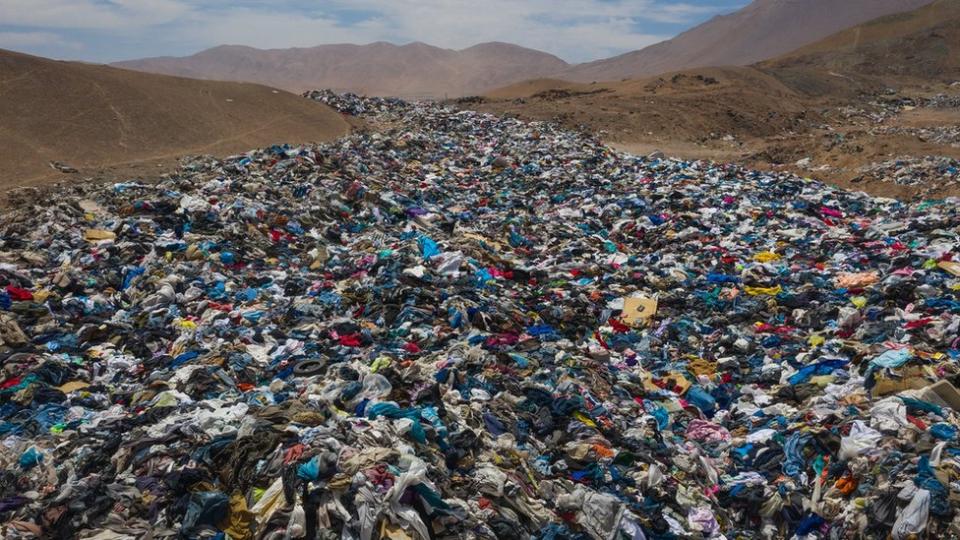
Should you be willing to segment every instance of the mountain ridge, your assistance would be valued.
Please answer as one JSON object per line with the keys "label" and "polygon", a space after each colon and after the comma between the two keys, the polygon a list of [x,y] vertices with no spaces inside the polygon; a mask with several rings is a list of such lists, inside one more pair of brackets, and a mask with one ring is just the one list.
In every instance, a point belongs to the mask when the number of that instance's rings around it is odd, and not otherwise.
{"label": "mountain ridge", "polygon": [[890,14],[910,11],[933,2],[935,0],[846,0],[839,2],[832,0],[756,0],[740,10],[727,14],[719,15],[668,40],[614,57],[573,66],[553,77],[578,82],[604,81],[648,76],[691,68],[748,65],[785,54],[850,27]]}
{"label": "mountain ridge", "polygon": [[332,44],[301,48],[277,49],[260,49],[244,46],[223,45],[204,50],[186,57],[158,57],[115,63],[111,66],[142,71],[215,80],[247,81],[272,84],[296,92],[317,88],[331,88],[336,90],[408,97],[463,95],[478,93],[525,79],[566,69],[570,64],[551,54],[503,42],[484,42],[462,49],[447,49],[420,42],[413,42],[400,45],[381,41],[365,44]]}

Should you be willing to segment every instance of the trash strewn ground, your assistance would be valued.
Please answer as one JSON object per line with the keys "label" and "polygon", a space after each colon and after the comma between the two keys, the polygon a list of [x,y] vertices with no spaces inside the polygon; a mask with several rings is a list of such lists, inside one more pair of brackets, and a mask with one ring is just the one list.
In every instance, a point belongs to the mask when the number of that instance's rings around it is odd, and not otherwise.
{"label": "trash strewn ground", "polygon": [[960,161],[944,157],[929,156],[920,158],[906,156],[897,159],[879,163],[874,163],[860,168],[858,171],[876,180],[895,183],[901,185],[934,185],[942,187],[951,187],[960,183]]}
{"label": "trash strewn ground", "polygon": [[960,218],[956,199],[906,203],[849,192],[812,181],[725,165],[618,154],[591,138],[556,127],[418,104],[317,93],[324,102],[394,127],[384,133],[360,133],[323,146],[274,147],[222,160],[196,158],[167,180],[74,186],[52,201],[0,215],[0,437],[0,529],[4,538],[156,539],[161,538],[487,539],[868,538],[960,535],[956,511],[960,383]]}

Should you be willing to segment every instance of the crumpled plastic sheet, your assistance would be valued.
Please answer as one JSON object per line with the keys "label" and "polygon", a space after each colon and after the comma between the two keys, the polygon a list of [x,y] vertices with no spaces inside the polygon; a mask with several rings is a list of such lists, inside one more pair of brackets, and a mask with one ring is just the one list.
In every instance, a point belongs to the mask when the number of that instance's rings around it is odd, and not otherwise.
{"label": "crumpled plastic sheet", "polygon": [[[392,538],[591,539],[956,537],[957,412],[925,388],[935,381],[957,381],[960,278],[950,263],[960,256],[957,200],[906,203],[848,192],[808,180],[721,164],[619,155],[583,133],[442,107],[321,92],[309,95],[382,127],[321,146],[276,146],[221,160],[199,156],[160,181],[66,186],[57,199],[0,215],[0,529],[4,538]],[[631,296],[654,310],[628,320],[622,311]]]}

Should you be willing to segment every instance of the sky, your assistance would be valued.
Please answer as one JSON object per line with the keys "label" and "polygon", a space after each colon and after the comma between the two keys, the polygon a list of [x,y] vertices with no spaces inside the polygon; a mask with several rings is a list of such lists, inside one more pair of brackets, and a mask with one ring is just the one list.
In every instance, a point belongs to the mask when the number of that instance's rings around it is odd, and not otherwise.
{"label": "sky", "polygon": [[235,44],[263,48],[306,47],[329,43],[369,43],[382,40],[398,44],[419,41],[442,47],[458,49],[489,41],[508,42],[549,52],[575,63],[613,56],[667,39],[716,15],[743,8],[750,0],[301,0],[0,0],[0,47],[58,59],[106,62],[155,56],[185,56],[216,45]]}

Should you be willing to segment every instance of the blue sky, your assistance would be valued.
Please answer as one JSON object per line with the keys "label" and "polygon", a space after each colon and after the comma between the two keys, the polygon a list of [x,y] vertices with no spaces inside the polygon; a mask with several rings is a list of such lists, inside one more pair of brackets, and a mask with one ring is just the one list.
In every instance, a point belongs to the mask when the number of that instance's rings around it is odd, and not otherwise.
{"label": "blue sky", "polygon": [[666,39],[717,14],[728,13],[748,4],[747,0],[255,0],[0,0],[0,47],[54,58],[106,62],[151,56],[186,55],[220,44],[240,44],[263,48],[304,47],[328,43],[367,43],[382,40],[400,44],[417,41],[448,48],[462,48],[486,41],[505,41],[546,51],[572,62],[593,60],[636,49]]}

